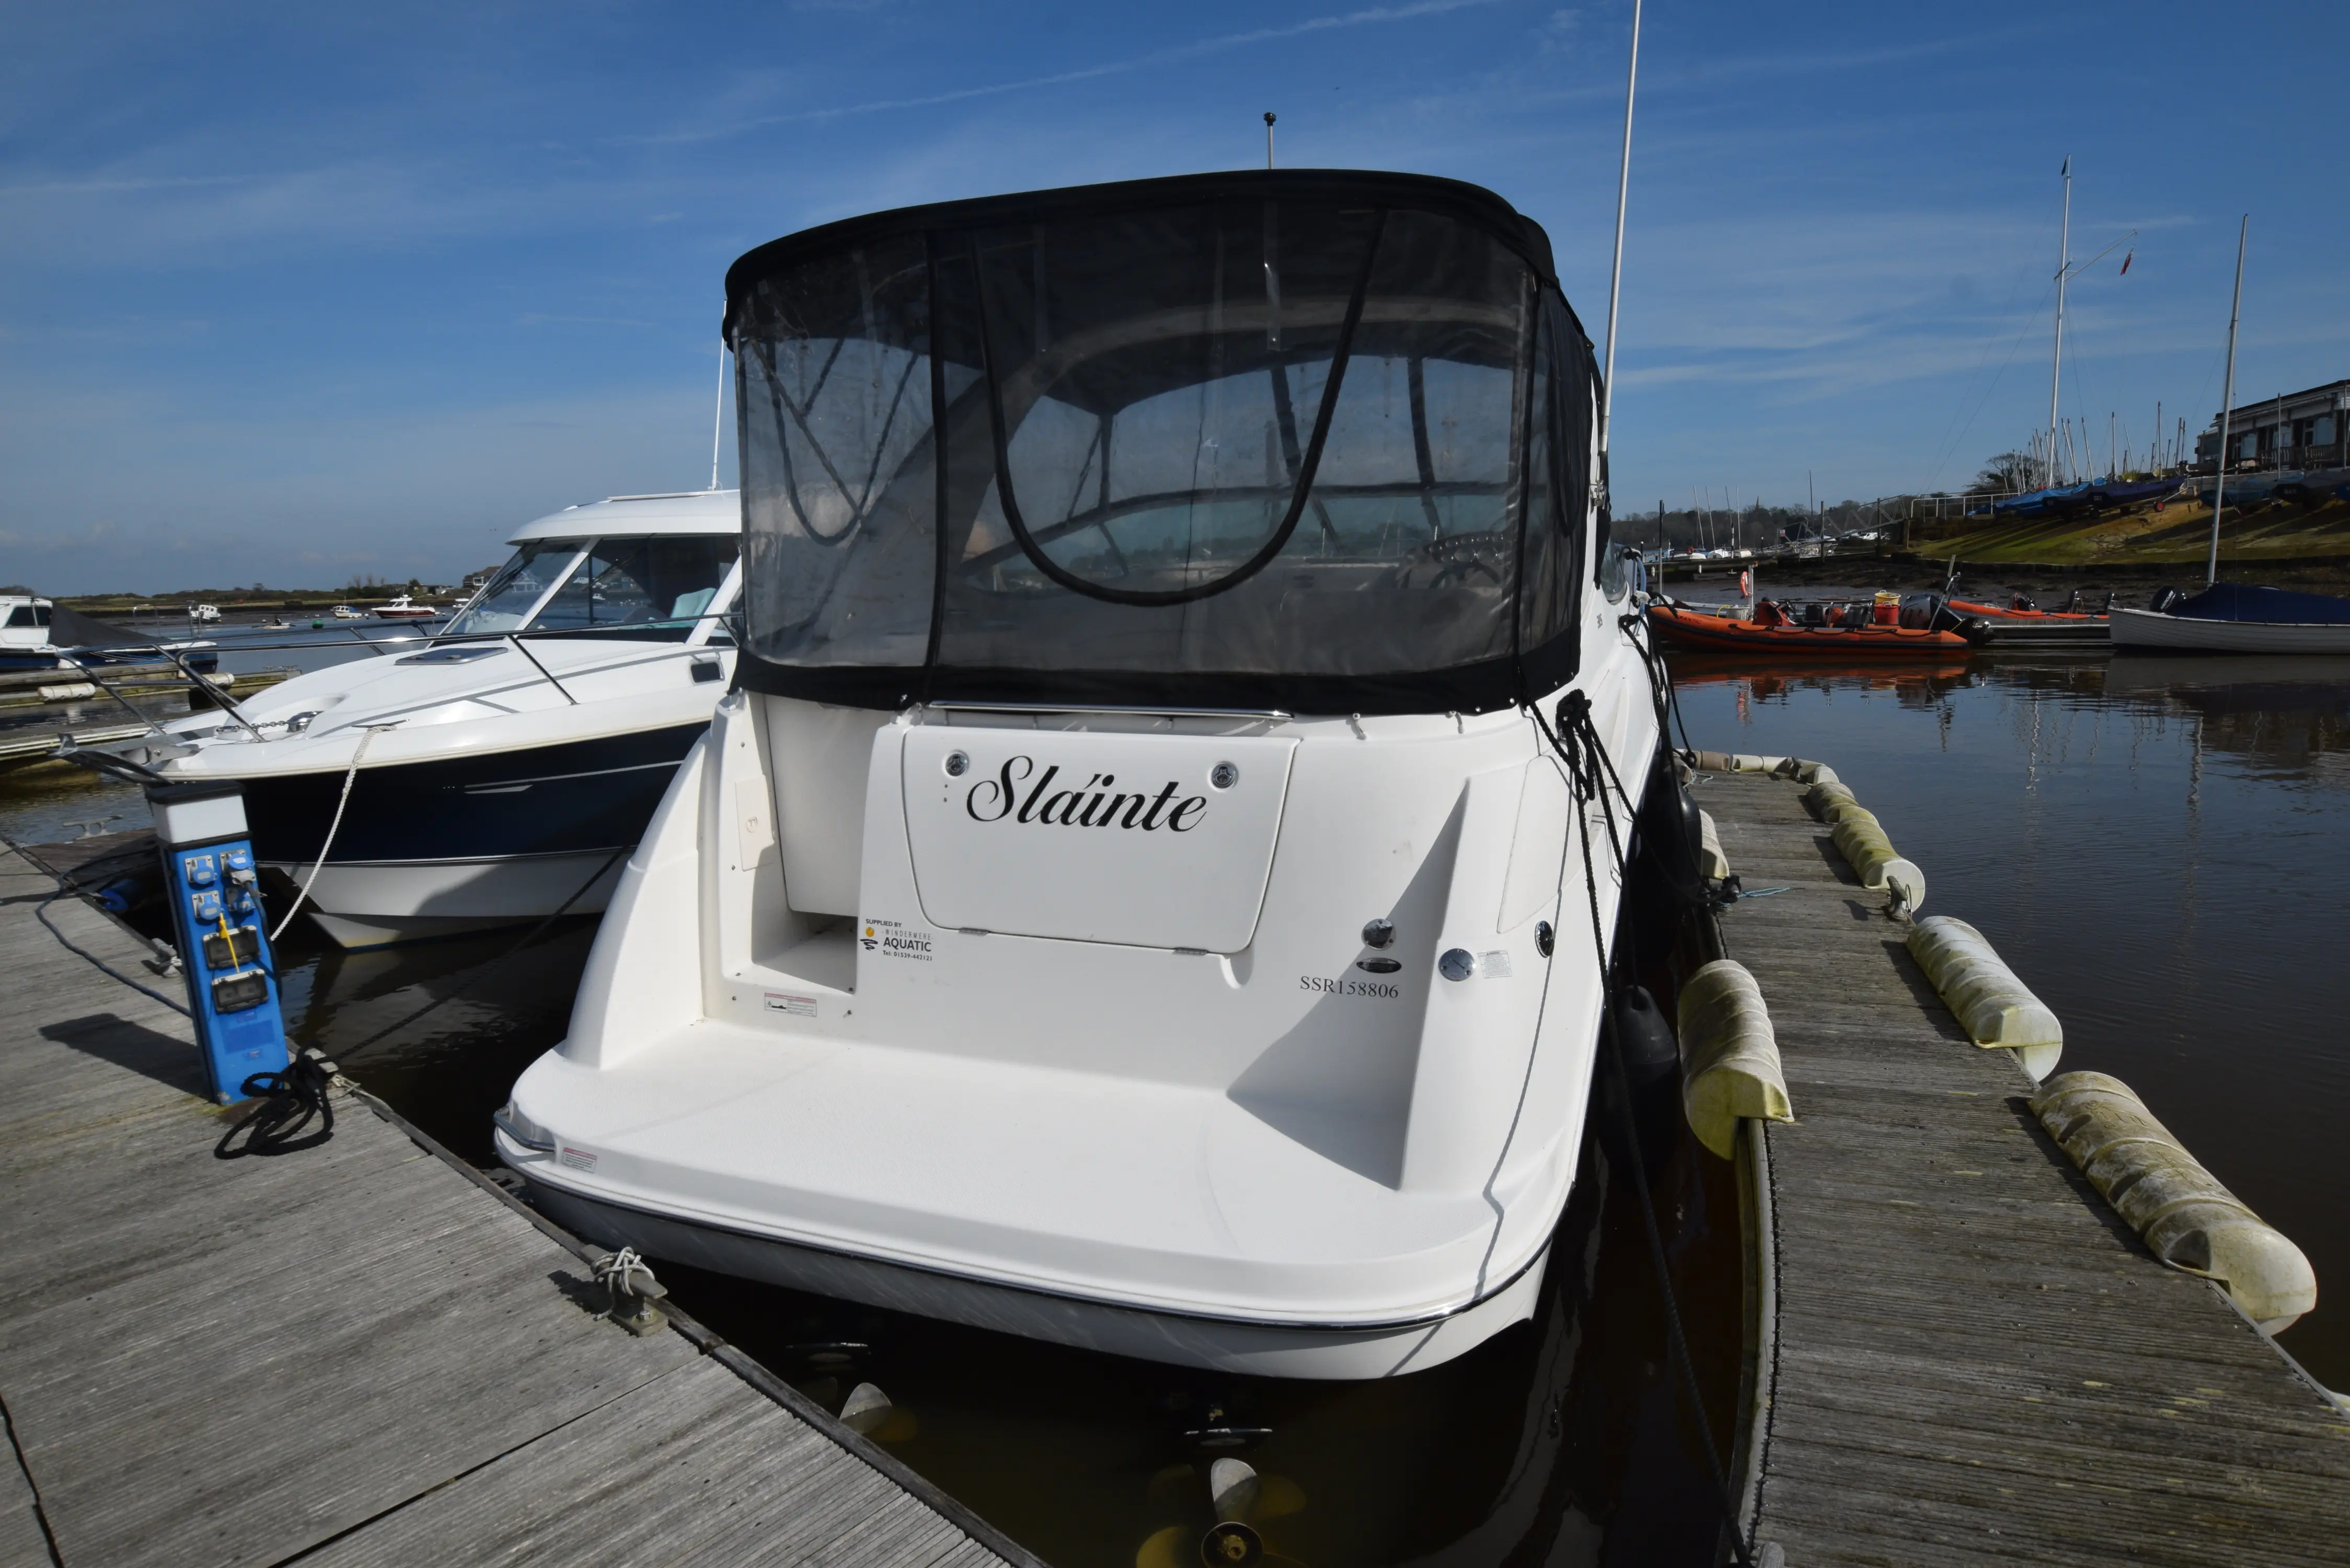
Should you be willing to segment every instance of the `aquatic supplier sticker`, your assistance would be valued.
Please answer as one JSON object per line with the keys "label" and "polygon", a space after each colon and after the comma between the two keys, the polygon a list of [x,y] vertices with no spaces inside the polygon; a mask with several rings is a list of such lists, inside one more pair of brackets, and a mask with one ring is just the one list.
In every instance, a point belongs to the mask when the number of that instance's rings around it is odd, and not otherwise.
{"label": "aquatic supplier sticker", "polygon": [[559,1163],[566,1167],[588,1172],[595,1171],[598,1161],[597,1155],[589,1151],[566,1145],[560,1147],[558,1157]]}
{"label": "aquatic supplier sticker", "polygon": [[764,994],[765,1010],[803,1017],[816,1017],[818,1012],[817,999],[812,996],[790,994],[769,992]]}
{"label": "aquatic supplier sticker", "polygon": [[864,950],[882,957],[931,961],[933,933],[927,929],[909,926],[898,921],[868,917],[860,921],[859,941]]}

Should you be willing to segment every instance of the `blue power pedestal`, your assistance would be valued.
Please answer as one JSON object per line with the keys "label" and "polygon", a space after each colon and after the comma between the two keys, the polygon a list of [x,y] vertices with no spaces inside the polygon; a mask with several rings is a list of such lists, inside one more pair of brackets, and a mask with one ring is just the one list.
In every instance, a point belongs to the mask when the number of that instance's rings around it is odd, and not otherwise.
{"label": "blue power pedestal", "polygon": [[242,1085],[255,1074],[284,1072],[290,1063],[241,788],[234,784],[175,784],[147,786],[193,1021],[213,1096],[224,1106],[246,1098]]}

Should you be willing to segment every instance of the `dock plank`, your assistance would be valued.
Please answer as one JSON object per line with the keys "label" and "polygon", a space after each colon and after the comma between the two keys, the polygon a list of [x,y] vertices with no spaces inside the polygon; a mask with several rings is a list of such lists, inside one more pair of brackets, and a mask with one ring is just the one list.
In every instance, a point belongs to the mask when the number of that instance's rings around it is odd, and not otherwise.
{"label": "dock plank", "polygon": [[[544,1227],[351,1096],[339,1095],[335,1135],[318,1147],[271,1157],[220,1159],[214,1149],[234,1116],[205,1101],[185,1019],[70,953],[33,918],[52,885],[12,853],[0,856],[0,960],[18,981],[0,1035],[0,1389],[24,1464],[0,1481],[0,1563],[51,1562],[33,1506],[36,1497],[68,1568],[320,1562],[996,1563],[1034,1560],[821,1416],[770,1397],[682,1332],[636,1338],[600,1318],[587,1264]],[[137,941],[87,904],[61,898],[47,912],[77,944],[142,980]]]}
{"label": "dock plank", "polygon": [[[1785,890],[1740,900],[1719,919],[1724,951],[1752,970],[1766,995],[1798,1120],[1766,1126],[1773,1290],[1752,1533],[1797,1564],[2336,1563],[2350,1560],[2350,1421],[2210,1285],[2158,1262],[2040,1130],[2025,1102],[2033,1086],[2009,1053],[1973,1046],[1906,952],[1900,926],[1862,888],[1791,784],[1753,775],[1707,775],[1692,784],[1745,888]],[[1891,822],[1887,825],[1929,877],[1932,865]]]}

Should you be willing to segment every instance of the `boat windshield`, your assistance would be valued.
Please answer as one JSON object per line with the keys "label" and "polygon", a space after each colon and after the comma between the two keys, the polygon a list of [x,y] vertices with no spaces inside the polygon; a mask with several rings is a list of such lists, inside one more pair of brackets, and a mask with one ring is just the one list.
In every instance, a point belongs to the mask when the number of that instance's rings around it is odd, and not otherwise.
{"label": "boat windshield", "polygon": [[739,551],[739,537],[728,534],[529,541],[500,569],[469,607],[451,623],[443,636],[464,637],[529,631],[685,640],[706,618]]}
{"label": "boat windshield", "polygon": [[917,696],[1288,706],[1317,711],[1478,710],[1555,686],[1572,668],[1573,590],[1586,525],[1592,383],[1587,344],[1555,288],[1541,233],[1485,192],[1395,176],[1233,176],[976,202],[868,220],[753,254],[730,275],[730,333],[738,355],[752,680],[766,690],[882,706]]}

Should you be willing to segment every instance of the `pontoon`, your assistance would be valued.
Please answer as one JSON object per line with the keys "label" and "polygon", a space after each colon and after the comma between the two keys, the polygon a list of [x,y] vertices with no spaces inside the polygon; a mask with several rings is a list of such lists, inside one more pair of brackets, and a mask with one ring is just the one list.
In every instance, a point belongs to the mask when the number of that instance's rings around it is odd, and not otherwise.
{"label": "pontoon", "polygon": [[[862,217],[778,241],[738,260],[727,278],[744,490],[747,638],[738,685],[673,781],[598,935],[565,1043],[528,1069],[499,1118],[498,1151],[560,1220],[611,1245],[805,1290],[1164,1363],[1350,1379],[1410,1372],[1454,1357],[1528,1314],[1576,1167],[1603,993],[1570,785],[1539,722],[1574,689],[1635,794],[1657,754],[1656,711],[1595,470],[1596,371],[1540,228],[1482,189],[1390,173],[1218,174],[963,202]],[[1610,930],[1620,893],[1601,838],[1596,896]]]}

